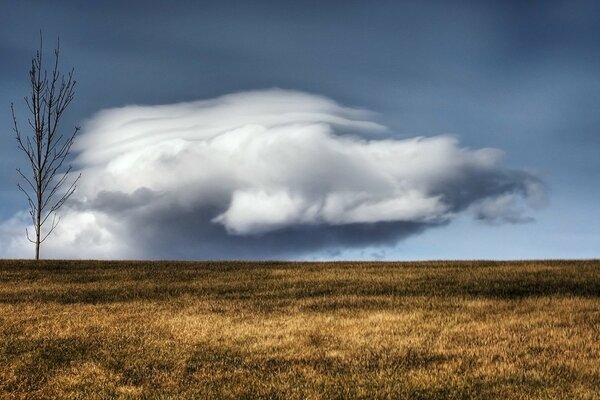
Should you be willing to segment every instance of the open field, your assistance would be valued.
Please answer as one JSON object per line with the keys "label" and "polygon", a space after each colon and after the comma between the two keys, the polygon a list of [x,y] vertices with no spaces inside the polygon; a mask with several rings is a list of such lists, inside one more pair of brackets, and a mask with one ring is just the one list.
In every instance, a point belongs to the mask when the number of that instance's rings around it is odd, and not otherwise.
{"label": "open field", "polygon": [[38,265],[30,261],[0,261],[0,398],[79,399],[112,398],[182,399],[203,398],[339,399],[350,398],[427,399],[600,399],[600,261],[369,263],[221,263],[44,261]]}

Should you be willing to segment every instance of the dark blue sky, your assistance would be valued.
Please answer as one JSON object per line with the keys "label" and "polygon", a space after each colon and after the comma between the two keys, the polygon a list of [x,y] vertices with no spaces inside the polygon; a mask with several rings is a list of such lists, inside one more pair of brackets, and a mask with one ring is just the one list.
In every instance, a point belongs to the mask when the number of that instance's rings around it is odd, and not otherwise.
{"label": "dark blue sky", "polygon": [[454,134],[463,146],[473,148],[492,147],[506,151],[505,166],[531,170],[547,184],[548,206],[531,214],[537,221],[525,224],[488,225],[463,216],[451,223],[381,249],[345,248],[340,257],[365,258],[380,256],[391,258],[509,258],[600,257],[600,156],[600,2],[559,1],[438,1],[341,1],[148,2],[106,1],[82,2],[4,1],[0,2],[0,124],[6,134],[0,135],[0,222],[24,207],[23,199],[15,189],[16,175],[13,167],[21,161],[10,132],[10,101],[23,111],[22,98],[27,92],[27,69],[42,28],[48,49],[60,34],[64,66],[75,66],[78,83],[77,95],[64,125],[80,124],[99,110],[133,104],[153,105],[205,99],[236,92],[276,87],[322,95],[348,106],[376,111],[376,121],[390,128],[390,136],[397,138]]}

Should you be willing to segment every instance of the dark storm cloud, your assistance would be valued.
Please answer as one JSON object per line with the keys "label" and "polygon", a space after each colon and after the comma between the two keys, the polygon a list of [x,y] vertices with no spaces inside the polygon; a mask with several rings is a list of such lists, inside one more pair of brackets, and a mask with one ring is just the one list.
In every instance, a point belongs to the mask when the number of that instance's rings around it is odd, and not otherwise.
{"label": "dark storm cloud", "polygon": [[142,253],[151,258],[172,258],[181,259],[202,257],[204,259],[265,259],[298,257],[317,252],[328,254],[337,253],[347,248],[392,245],[409,236],[423,232],[426,228],[437,226],[439,223],[385,222],[366,224],[352,224],[336,226],[319,225],[293,226],[262,234],[241,236],[229,234],[223,226],[211,222],[213,217],[223,210],[213,209],[201,209],[192,213],[179,210],[167,210],[163,213],[155,213],[131,220],[132,232],[141,235],[136,239],[143,247]]}

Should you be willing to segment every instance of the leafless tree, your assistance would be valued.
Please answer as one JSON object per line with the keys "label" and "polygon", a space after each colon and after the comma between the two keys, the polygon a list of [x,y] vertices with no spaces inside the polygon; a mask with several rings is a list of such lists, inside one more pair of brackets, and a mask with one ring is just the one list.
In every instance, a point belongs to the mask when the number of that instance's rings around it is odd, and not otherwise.
{"label": "leafless tree", "polygon": [[60,132],[59,124],[64,112],[74,98],[76,82],[73,78],[74,70],[64,74],[59,71],[59,57],[60,49],[58,41],[54,52],[53,69],[49,72],[43,67],[43,40],[40,32],[40,46],[32,60],[29,72],[31,96],[24,98],[29,113],[28,124],[31,129],[28,134],[23,134],[18,124],[13,103],[11,103],[13,127],[18,149],[24,153],[31,170],[26,172],[17,167],[17,171],[22,181],[16,185],[26,196],[35,233],[35,238],[30,237],[29,231],[26,230],[27,239],[35,245],[35,259],[39,260],[40,246],[54,230],[59,222],[56,212],[74,192],[81,174],[71,180],[70,174],[72,167],[65,164],[79,127],[75,127],[72,133],[66,135]]}

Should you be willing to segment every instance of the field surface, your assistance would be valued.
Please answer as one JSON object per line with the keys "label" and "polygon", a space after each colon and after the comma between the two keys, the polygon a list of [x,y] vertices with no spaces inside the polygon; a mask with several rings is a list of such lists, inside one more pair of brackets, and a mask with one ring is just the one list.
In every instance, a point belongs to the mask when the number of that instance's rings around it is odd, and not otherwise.
{"label": "field surface", "polygon": [[106,398],[139,399],[352,399],[600,399],[600,261],[365,263],[194,263],[174,262],[0,261],[0,399],[95,399]]}

